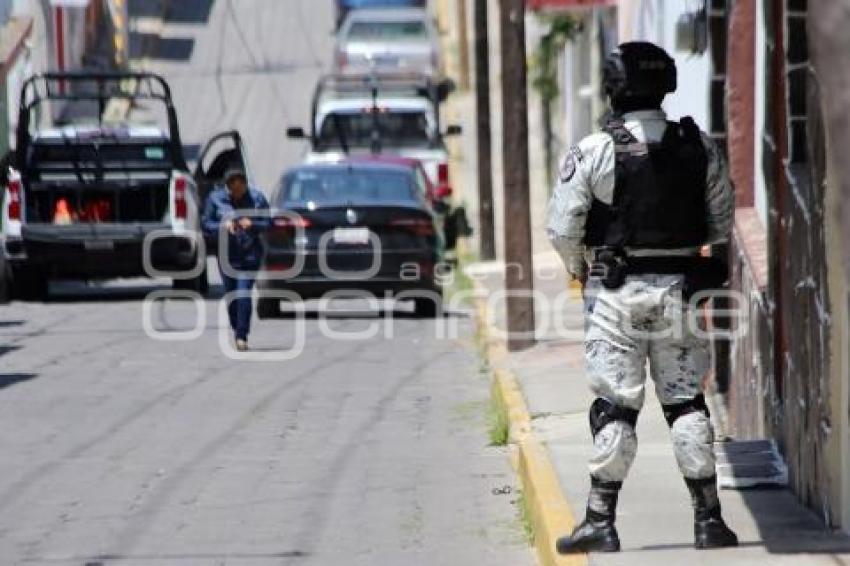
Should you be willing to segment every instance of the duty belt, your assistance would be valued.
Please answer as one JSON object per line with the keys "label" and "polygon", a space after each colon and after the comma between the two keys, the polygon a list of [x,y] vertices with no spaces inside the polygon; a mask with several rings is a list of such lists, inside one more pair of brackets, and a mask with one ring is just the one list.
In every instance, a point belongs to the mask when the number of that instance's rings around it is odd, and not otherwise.
{"label": "duty belt", "polygon": [[698,256],[628,256],[620,251],[609,249],[604,249],[597,252],[589,274],[591,278],[598,279],[606,288],[617,289],[623,285],[628,275],[682,275],[686,277],[685,292],[688,296],[697,291],[722,288],[728,277],[728,267],[722,259]]}
{"label": "duty belt", "polygon": [[686,274],[692,271],[695,266],[703,259],[699,256],[643,256],[637,257],[631,256],[626,258],[626,274],[631,275],[658,274],[663,275]]}

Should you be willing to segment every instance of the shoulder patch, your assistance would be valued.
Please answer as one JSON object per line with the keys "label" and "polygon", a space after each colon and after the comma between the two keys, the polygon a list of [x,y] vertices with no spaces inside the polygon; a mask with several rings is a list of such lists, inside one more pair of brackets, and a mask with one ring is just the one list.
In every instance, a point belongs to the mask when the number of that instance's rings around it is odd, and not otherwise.
{"label": "shoulder patch", "polygon": [[583,159],[583,155],[580,149],[577,145],[572,145],[562,160],[559,170],[559,179],[561,183],[569,182],[575,174],[578,165]]}

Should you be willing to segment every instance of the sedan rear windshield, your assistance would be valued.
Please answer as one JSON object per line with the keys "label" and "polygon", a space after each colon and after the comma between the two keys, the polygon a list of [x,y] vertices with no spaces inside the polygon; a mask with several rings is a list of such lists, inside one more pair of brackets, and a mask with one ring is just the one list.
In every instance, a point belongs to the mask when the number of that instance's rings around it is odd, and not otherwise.
{"label": "sedan rear windshield", "polygon": [[317,142],[320,148],[341,147],[341,137],[349,147],[372,147],[373,134],[382,147],[428,148],[433,144],[428,120],[423,112],[394,112],[379,112],[376,117],[371,112],[336,114],[326,116],[322,123]]}
{"label": "sedan rear windshield", "polygon": [[352,41],[369,41],[376,42],[414,40],[423,40],[428,38],[427,28],[423,21],[407,20],[409,21],[394,21],[372,22],[361,21],[352,23],[348,32],[348,39]]}
{"label": "sedan rear windshield", "polygon": [[412,175],[402,171],[387,171],[340,167],[339,169],[298,171],[289,175],[284,179],[281,206],[296,204],[308,205],[313,204],[322,204],[373,203],[407,201],[415,200]]}

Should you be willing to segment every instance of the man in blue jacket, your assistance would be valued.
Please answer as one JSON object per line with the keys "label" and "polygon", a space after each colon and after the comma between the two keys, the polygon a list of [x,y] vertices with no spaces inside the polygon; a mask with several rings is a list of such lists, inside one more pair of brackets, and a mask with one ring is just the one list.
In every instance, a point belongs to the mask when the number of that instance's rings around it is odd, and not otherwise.
{"label": "man in blue jacket", "polygon": [[[268,201],[262,192],[248,185],[246,174],[241,168],[231,168],[225,174],[223,187],[216,188],[207,199],[203,215],[203,229],[206,235],[218,240],[221,230],[227,231],[226,250],[218,250],[219,263],[226,294],[232,291],[250,292],[254,285],[256,272],[260,267],[264,253],[264,245],[260,235],[268,226]],[[234,333],[235,345],[238,351],[246,351],[253,302],[248,292],[247,296],[235,298],[228,304],[229,323]],[[226,254],[231,269],[224,269],[222,254]]]}

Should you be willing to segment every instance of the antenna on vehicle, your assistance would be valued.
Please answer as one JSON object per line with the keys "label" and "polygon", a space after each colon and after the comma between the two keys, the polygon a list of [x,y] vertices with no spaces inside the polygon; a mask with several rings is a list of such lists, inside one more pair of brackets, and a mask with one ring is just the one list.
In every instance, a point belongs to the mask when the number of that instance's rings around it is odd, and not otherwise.
{"label": "antenna on vehicle", "polygon": [[379,115],[380,109],[378,105],[378,96],[379,90],[377,77],[374,74],[369,77],[369,81],[371,89],[372,101],[372,106],[371,110],[372,118],[371,147],[371,151],[373,154],[377,154],[381,153],[381,138],[379,126]]}
{"label": "antenna on vehicle", "polygon": [[341,126],[339,117],[338,113],[334,112],[331,114],[333,122],[335,131],[341,148],[346,156],[350,155],[349,154],[349,147],[346,139],[345,134]]}

